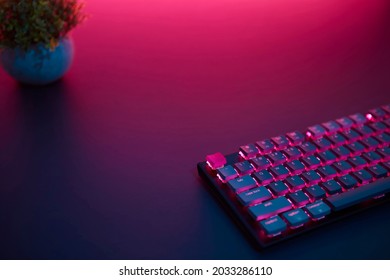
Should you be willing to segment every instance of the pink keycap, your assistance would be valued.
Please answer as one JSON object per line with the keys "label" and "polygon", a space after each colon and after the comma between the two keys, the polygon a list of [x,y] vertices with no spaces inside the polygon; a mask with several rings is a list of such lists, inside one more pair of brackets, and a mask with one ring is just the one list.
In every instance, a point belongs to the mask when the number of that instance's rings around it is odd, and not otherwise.
{"label": "pink keycap", "polygon": [[213,170],[223,167],[226,163],[227,162],[226,159],[223,154],[222,154],[218,152],[218,153],[213,154],[209,155],[206,156],[206,160],[208,164]]}

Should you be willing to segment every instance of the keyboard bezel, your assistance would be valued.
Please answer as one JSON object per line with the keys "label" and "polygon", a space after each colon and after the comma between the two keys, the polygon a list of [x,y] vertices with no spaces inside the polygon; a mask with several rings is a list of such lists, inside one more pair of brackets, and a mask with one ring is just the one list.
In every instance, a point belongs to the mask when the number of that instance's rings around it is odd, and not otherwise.
{"label": "keyboard bezel", "polygon": [[[342,211],[332,213],[319,221],[311,222],[310,223],[292,231],[289,231],[277,236],[270,238],[261,236],[260,230],[256,227],[256,223],[250,218],[248,214],[244,214],[241,207],[236,199],[231,199],[231,192],[226,185],[219,181],[216,176],[212,175],[209,167],[205,161],[197,164],[198,172],[201,177],[206,181],[206,185],[214,195],[226,209],[232,218],[237,222],[247,235],[253,241],[256,248],[259,249],[265,248],[279,243],[297,236],[301,236],[303,233],[308,232],[323,226],[345,218],[346,217],[360,212],[375,206],[388,202],[390,199],[390,194],[377,199],[373,199],[364,202],[364,205],[359,204]],[[226,156],[227,161],[226,165],[231,165],[240,161],[240,157],[239,153],[234,153]]]}

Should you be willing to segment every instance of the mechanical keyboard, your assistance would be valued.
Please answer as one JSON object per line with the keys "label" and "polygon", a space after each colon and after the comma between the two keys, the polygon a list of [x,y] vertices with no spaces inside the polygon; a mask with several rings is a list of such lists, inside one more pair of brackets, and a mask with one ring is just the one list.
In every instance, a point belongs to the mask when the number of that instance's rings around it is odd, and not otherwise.
{"label": "mechanical keyboard", "polygon": [[390,184],[390,104],[369,111],[366,115],[359,113],[308,127],[305,132],[296,131],[241,146],[237,152],[226,156],[220,153],[208,154],[205,161],[198,164],[199,174],[207,181],[211,188],[251,235],[260,247],[266,247],[298,235],[362,210],[389,200]]}

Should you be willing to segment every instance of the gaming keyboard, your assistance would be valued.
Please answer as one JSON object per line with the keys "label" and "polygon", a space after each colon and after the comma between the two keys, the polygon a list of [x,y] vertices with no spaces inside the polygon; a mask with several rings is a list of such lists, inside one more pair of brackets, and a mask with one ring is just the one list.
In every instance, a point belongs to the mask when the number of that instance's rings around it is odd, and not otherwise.
{"label": "gaming keyboard", "polygon": [[226,156],[220,153],[216,153],[206,156],[206,161],[197,164],[199,173],[208,183],[212,189],[247,230],[262,248],[280,242],[351,214],[389,200],[390,184],[390,104],[371,110],[365,115],[359,113],[311,126],[304,132],[296,131],[241,146],[237,152]]}

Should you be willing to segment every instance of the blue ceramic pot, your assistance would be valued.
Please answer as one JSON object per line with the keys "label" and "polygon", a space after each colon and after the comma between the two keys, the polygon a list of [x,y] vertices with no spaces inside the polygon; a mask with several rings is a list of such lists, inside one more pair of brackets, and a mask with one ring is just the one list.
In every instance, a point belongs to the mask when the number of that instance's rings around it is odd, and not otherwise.
{"label": "blue ceramic pot", "polygon": [[12,49],[3,49],[0,55],[0,62],[7,73],[19,82],[27,84],[38,85],[45,85],[53,82],[61,78],[69,69],[73,60],[74,50],[72,38],[67,37],[60,40],[59,44],[56,48],[52,50],[41,44],[35,46],[26,51],[24,51],[18,48]]}

